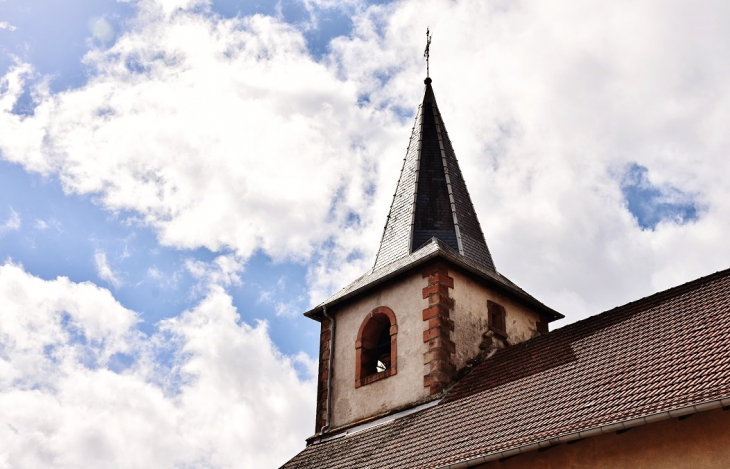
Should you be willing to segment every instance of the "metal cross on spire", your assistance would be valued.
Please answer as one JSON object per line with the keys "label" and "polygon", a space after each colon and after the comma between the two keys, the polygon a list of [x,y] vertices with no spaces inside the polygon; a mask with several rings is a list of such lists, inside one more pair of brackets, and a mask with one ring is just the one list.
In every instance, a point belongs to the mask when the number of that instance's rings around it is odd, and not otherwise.
{"label": "metal cross on spire", "polygon": [[427,30],[426,34],[427,40],[427,44],[424,52],[424,56],[426,60],[427,68],[427,78],[431,77],[430,76],[429,63],[429,53],[431,41],[431,37],[430,32],[428,27]]}

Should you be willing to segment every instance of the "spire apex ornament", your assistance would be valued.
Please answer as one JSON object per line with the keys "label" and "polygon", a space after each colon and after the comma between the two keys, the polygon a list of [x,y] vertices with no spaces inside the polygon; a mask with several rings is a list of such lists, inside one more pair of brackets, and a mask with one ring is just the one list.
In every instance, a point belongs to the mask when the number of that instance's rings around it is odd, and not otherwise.
{"label": "spire apex ornament", "polygon": [[427,80],[431,81],[430,80],[429,60],[430,52],[431,37],[430,32],[428,26],[427,29],[426,35],[427,39],[427,44],[424,52],[424,56],[426,60],[427,68]]}

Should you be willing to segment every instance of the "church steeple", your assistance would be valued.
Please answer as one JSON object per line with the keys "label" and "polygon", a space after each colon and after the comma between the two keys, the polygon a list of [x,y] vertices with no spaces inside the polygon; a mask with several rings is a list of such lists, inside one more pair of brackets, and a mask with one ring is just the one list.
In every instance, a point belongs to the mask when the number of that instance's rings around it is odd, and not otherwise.
{"label": "church steeple", "polygon": [[388,217],[375,263],[374,271],[417,251],[432,238],[437,238],[460,254],[488,271],[495,272],[494,264],[481,229],[434,95],[431,78],[426,78],[423,101],[418,110],[400,177]]}
{"label": "church steeple", "polygon": [[316,429],[310,443],[373,419],[434,405],[451,384],[478,362],[501,348],[547,332],[549,322],[563,316],[541,303],[496,271],[435,99],[431,79],[427,76],[422,103],[418,109],[408,148],[382,238],[374,268],[304,315],[321,322]]}

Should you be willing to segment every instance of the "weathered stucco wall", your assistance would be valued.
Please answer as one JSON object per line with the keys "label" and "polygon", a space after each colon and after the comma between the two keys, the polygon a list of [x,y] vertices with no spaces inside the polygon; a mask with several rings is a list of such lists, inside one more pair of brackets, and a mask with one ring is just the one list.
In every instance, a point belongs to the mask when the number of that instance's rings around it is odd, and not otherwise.
{"label": "weathered stucco wall", "polygon": [[451,297],[454,301],[454,307],[451,318],[454,322],[454,330],[452,334],[452,339],[456,347],[454,362],[457,369],[464,367],[467,361],[475,357],[479,352],[479,345],[482,339],[482,334],[488,330],[487,300],[491,300],[503,306],[506,311],[506,332],[511,343],[515,344],[529,339],[537,335],[537,323],[541,318],[536,312],[504,295],[497,292],[461,273],[453,269],[448,273],[454,280],[454,287],[451,293]]}
{"label": "weathered stucco wall", "polygon": [[[404,406],[427,400],[432,395],[424,384],[424,378],[430,371],[428,364],[424,364],[424,354],[429,348],[424,342],[424,333],[429,329],[429,322],[423,320],[424,310],[430,304],[423,297],[428,280],[417,270],[407,276],[375,289],[371,292],[333,311],[337,321],[333,367],[331,427],[337,428]],[[478,354],[482,336],[488,329],[487,300],[493,301],[505,307],[506,329],[510,342],[514,344],[534,337],[537,333],[538,314],[521,304],[450,267],[449,275],[453,280],[453,288],[449,288],[450,298],[455,301],[449,317],[455,323],[451,338],[455,346],[453,361],[457,371]],[[359,387],[355,386],[357,334],[364,319],[374,309],[381,306],[389,307],[394,313],[398,324],[396,375]]]}
{"label": "weathered stucco wall", "polygon": [[[333,429],[430,397],[424,385],[423,355],[426,349],[423,339],[423,327],[422,312],[428,302],[422,296],[422,290],[426,283],[420,272],[416,271],[409,276],[377,289],[335,311],[336,322],[335,349],[333,365],[332,410],[331,423]],[[379,306],[387,306],[395,313],[398,327],[397,342],[396,375],[356,388],[355,384],[356,342],[359,329],[367,314]]]}
{"label": "weathered stucco wall", "polygon": [[730,467],[730,412],[718,409],[698,413],[683,420],[671,419],[634,428],[622,434],[611,433],[585,439],[572,444],[561,444],[542,452],[534,451],[519,455],[502,462],[495,461],[478,467],[484,469],[498,468],[503,469],[540,468],[551,469],[571,468],[576,469],[632,469],[651,468],[662,469],[669,468],[724,469]]}

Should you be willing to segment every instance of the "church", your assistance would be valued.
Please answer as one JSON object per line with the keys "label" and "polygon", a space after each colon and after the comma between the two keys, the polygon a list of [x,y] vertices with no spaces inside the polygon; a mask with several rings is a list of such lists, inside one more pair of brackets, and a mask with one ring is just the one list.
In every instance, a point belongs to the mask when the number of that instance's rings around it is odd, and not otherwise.
{"label": "church", "polygon": [[730,324],[730,270],[719,272],[633,302],[550,332],[548,324],[563,317],[498,272],[492,259],[435,98],[431,78],[426,78],[424,92],[373,269],[304,315],[321,323],[317,402],[314,431],[305,449],[282,467],[287,468],[617,468],[725,468],[730,467]]}

